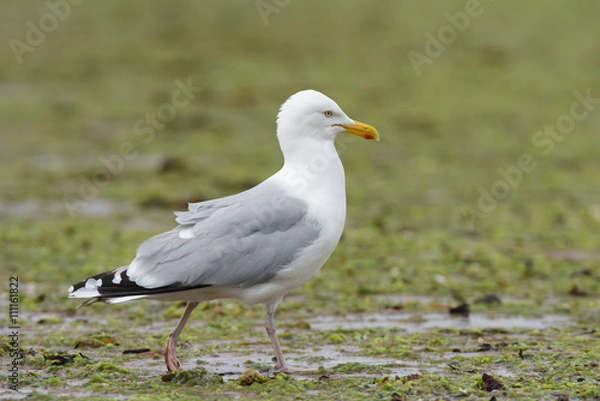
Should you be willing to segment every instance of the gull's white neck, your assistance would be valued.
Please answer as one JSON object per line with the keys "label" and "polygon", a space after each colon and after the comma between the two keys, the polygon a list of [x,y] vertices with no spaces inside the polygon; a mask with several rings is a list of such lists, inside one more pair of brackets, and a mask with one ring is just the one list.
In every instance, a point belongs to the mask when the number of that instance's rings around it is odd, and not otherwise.
{"label": "gull's white neck", "polygon": [[290,195],[296,196],[306,201],[309,206],[309,214],[321,221],[334,221],[332,230],[341,232],[345,221],[346,209],[345,180],[344,169],[334,144],[333,140],[317,138],[304,138],[300,141],[284,142],[281,146],[285,159],[283,168],[272,177],[277,183],[285,188]]}
{"label": "gull's white neck", "polygon": [[334,144],[333,140],[305,140],[291,148],[284,149],[284,165],[281,172],[285,174],[289,185],[288,189],[299,194],[303,193],[316,195],[316,192],[322,192],[329,193],[345,203],[345,180],[344,169]]}

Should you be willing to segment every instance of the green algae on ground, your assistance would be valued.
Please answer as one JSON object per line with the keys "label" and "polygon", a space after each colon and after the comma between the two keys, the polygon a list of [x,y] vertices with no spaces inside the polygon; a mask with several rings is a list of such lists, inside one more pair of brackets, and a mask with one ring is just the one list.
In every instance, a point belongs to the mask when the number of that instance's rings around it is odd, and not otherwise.
{"label": "green algae on ground", "polygon": [[112,336],[107,335],[103,333],[100,333],[89,336],[75,339],[73,343],[73,348],[95,348],[105,346],[112,346],[119,345]]}
{"label": "green algae on ground", "polygon": [[243,386],[249,386],[255,383],[259,383],[260,384],[265,383],[270,380],[268,377],[260,375],[260,373],[255,369],[249,369],[241,374],[239,378],[239,383]]}
{"label": "green algae on ground", "polygon": [[349,363],[339,364],[334,366],[330,369],[334,372],[349,374],[359,373],[376,374],[386,373],[387,370],[384,366],[372,365],[356,362],[347,362]]}
{"label": "green algae on ground", "polygon": [[161,375],[161,380],[166,383],[172,382],[175,384],[184,384],[187,386],[205,386],[213,384],[219,384],[223,383],[222,377],[212,374],[205,369],[201,368],[197,369],[181,370],[170,372],[162,376]]}

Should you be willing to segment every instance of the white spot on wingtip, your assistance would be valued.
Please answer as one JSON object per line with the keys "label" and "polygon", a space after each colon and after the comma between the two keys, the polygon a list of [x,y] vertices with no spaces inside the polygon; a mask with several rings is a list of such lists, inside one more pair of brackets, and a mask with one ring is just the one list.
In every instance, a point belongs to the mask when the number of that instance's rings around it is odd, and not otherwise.
{"label": "white spot on wingtip", "polygon": [[180,231],[178,235],[180,239],[190,239],[194,237],[194,233],[192,229],[184,229]]}
{"label": "white spot on wingtip", "polygon": [[121,277],[122,272],[120,271],[118,272],[116,272],[112,280],[112,283],[115,284],[120,284],[120,283],[122,279],[122,275]]}
{"label": "white spot on wingtip", "polygon": [[95,279],[91,278],[87,280],[85,286],[86,289],[95,289],[102,286],[102,279]]}
{"label": "white spot on wingtip", "polygon": [[70,286],[68,290],[69,293],[72,293],[74,291],[74,287],[72,286]]}

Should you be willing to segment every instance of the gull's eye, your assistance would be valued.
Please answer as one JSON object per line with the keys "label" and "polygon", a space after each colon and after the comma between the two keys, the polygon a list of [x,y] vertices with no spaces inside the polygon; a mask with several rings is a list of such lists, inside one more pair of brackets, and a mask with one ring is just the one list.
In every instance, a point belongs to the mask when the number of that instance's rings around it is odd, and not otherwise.
{"label": "gull's eye", "polygon": [[333,116],[333,112],[330,110],[328,110],[324,112],[324,114],[326,117],[330,117]]}

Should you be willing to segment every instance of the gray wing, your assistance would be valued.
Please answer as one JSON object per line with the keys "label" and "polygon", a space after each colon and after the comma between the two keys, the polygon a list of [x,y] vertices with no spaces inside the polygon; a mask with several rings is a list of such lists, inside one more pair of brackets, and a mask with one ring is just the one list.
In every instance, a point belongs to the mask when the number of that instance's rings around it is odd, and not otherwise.
{"label": "gray wing", "polygon": [[138,248],[137,255],[127,270],[127,276],[138,285],[147,288],[156,288],[175,284],[183,288],[203,285],[234,286],[246,287],[265,282],[293,260],[297,252],[312,243],[319,235],[319,226],[306,218],[307,206],[302,200],[282,194],[277,191],[257,187],[240,194],[212,201],[190,204],[189,211],[176,213],[180,226],[149,239]]}

